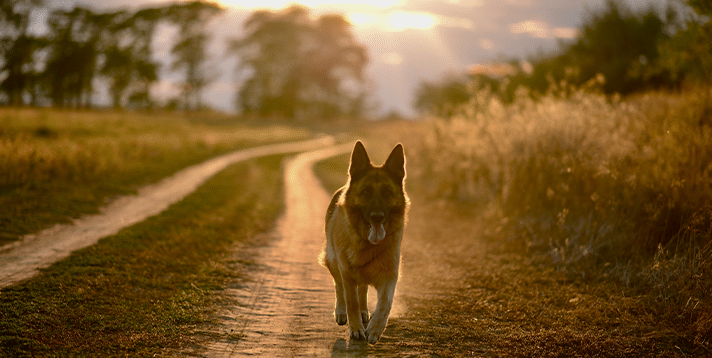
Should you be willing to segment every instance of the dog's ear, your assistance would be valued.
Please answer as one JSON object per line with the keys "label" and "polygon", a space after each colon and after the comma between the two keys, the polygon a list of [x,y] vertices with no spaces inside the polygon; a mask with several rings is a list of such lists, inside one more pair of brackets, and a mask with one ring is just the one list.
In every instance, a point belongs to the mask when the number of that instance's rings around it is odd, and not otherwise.
{"label": "dog's ear", "polygon": [[405,158],[403,146],[399,142],[394,148],[387,159],[383,166],[384,169],[395,179],[400,182],[404,179],[406,174],[405,167]]}
{"label": "dog's ear", "polygon": [[372,168],[372,165],[369,157],[361,141],[357,141],[352,152],[350,164],[349,169],[349,175],[352,180],[359,178],[363,174],[369,169]]}

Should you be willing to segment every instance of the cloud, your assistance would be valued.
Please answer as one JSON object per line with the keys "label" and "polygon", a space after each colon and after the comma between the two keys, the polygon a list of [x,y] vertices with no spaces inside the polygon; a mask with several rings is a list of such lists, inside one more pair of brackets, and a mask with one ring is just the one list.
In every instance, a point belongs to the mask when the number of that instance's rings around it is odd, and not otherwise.
{"label": "cloud", "polygon": [[509,29],[510,33],[515,34],[527,34],[532,37],[545,39],[560,38],[575,38],[578,34],[578,30],[574,28],[564,28],[558,27],[552,29],[546,22],[531,20],[524,21],[510,24]]}
{"label": "cloud", "polygon": [[494,44],[492,40],[486,39],[483,39],[479,40],[478,44],[481,49],[487,50],[489,51],[494,49]]}

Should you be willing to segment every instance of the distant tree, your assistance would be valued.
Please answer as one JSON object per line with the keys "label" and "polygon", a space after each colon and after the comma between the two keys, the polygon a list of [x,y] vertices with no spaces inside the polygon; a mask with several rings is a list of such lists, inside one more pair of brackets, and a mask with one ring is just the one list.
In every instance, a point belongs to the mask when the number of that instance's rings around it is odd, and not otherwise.
{"label": "distant tree", "polygon": [[45,76],[49,83],[49,95],[56,107],[88,107],[92,106],[93,82],[97,69],[97,58],[99,54],[99,42],[106,17],[97,15],[87,8],[75,7],[72,11],[56,10],[51,13],[49,18],[50,38],[52,42],[50,53],[45,72]]}
{"label": "distant tree", "polygon": [[451,116],[457,112],[458,108],[470,100],[470,92],[467,87],[468,83],[468,77],[460,77],[449,76],[436,83],[422,81],[416,90],[414,103],[413,105],[416,110],[422,114],[434,115],[440,117],[446,118]]}
{"label": "distant tree", "polygon": [[4,94],[8,103],[17,106],[24,104],[23,95],[27,94],[31,97],[30,101],[34,104],[36,97],[36,83],[39,77],[36,62],[36,53],[44,47],[45,41],[29,34],[29,23],[31,12],[43,5],[43,0],[4,0],[0,5],[0,61],[0,93]]}
{"label": "distant tree", "polygon": [[212,80],[204,67],[207,59],[206,47],[211,37],[206,28],[210,20],[225,10],[213,2],[193,1],[185,3],[174,4],[169,10],[169,15],[173,23],[178,26],[178,40],[172,48],[172,53],[176,58],[170,67],[175,71],[183,71],[185,75],[185,81],[183,91],[184,105],[186,109],[198,109],[202,107],[202,91]]}
{"label": "distant tree", "polygon": [[692,10],[684,20],[684,25],[679,27],[674,36],[667,41],[662,42],[659,47],[661,54],[660,68],[670,72],[674,79],[698,84],[703,83],[709,84],[712,79],[712,19],[712,3],[705,0],[688,0],[687,3]]}
{"label": "distant tree", "polygon": [[245,114],[272,115],[281,115],[287,117],[294,117],[298,90],[300,86],[301,75],[299,67],[302,57],[302,42],[309,28],[308,11],[304,7],[293,6],[280,13],[274,13],[266,10],[254,12],[244,23],[245,37],[231,40],[228,52],[239,57],[237,72],[248,72],[249,76],[238,92],[237,105]]}
{"label": "distant tree", "polygon": [[[312,117],[320,117],[343,114],[359,115],[360,101],[365,101],[364,90],[364,70],[368,60],[367,51],[362,45],[358,44],[350,30],[350,24],[340,15],[323,15],[317,21],[310,33],[315,41],[309,46],[307,41],[306,51],[299,64],[298,71],[303,77],[301,81],[302,87],[298,94],[297,102]],[[355,89],[350,93],[342,86],[348,82]]]}
{"label": "distant tree", "polygon": [[368,60],[366,49],[356,41],[351,32],[350,24],[340,15],[324,15],[315,21],[311,20],[307,9],[299,6],[293,6],[280,12],[258,11],[252,14],[244,24],[245,37],[231,40],[228,53],[239,57],[237,72],[244,75],[246,79],[238,92],[237,105],[245,114],[274,115],[290,118],[301,117],[332,117],[355,115],[366,107],[364,70]]}
{"label": "distant tree", "polygon": [[140,10],[133,14],[122,12],[113,13],[112,21],[104,27],[105,32],[102,50],[104,60],[99,73],[109,81],[110,92],[112,99],[112,103],[115,108],[123,107],[128,101],[131,105],[145,108],[151,105],[149,90],[151,84],[157,80],[157,65],[152,59],[151,45],[157,24],[162,20],[166,12],[166,8],[150,8]]}
{"label": "distant tree", "polygon": [[133,15],[129,21],[132,38],[130,45],[133,61],[133,82],[129,96],[129,99],[132,104],[147,108],[151,105],[150,86],[158,80],[158,71],[159,65],[152,58],[152,50],[151,45],[153,41],[158,24],[165,19],[168,10],[165,6],[156,8],[148,8],[140,10]]}
{"label": "distant tree", "polygon": [[583,84],[600,73],[604,75],[605,81],[603,88],[606,93],[620,93],[625,94],[652,87],[659,87],[669,82],[665,73],[656,73],[651,71],[659,56],[658,45],[669,37],[667,30],[667,22],[653,7],[636,14],[617,0],[607,0],[605,8],[601,11],[592,13],[582,26],[579,37],[568,49],[572,64],[577,72],[578,78],[577,84]]}
{"label": "distant tree", "polygon": [[23,34],[27,34],[31,12],[36,9],[44,5],[44,0],[3,0],[0,4],[0,31],[8,37],[18,37]]}

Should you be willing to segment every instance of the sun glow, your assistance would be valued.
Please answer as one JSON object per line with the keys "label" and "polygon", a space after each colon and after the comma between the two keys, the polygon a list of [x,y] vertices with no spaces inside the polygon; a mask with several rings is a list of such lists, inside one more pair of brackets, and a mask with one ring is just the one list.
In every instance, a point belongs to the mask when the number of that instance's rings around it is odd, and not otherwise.
{"label": "sun glow", "polygon": [[388,18],[388,23],[390,27],[397,31],[401,31],[405,29],[429,29],[435,26],[438,22],[437,18],[428,13],[417,12],[397,12],[392,14]]}
{"label": "sun glow", "polygon": [[431,29],[442,23],[441,19],[438,15],[425,12],[411,12],[397,11],[389,14],[378,14],[380,15],[357,13],[351,13],[346,15],[350,23],[356,26],[372,26],[377,27],[381,30],[397,32],[409,29],[415,29],[426,30]]}
{"label": "sun glow", "polygon": [[399,4],[401,0],[357,0],[353,1],[345,0],[301,0],[297,1],[291,0],[265,0],[257,1],[233,0],[219,0],[217,2],[226,7],[232,8],[257,10],[258,9],[268,9],[275,10],[284,9],[292,5],[302,5],[310,8],[321,7],[330,7],[343,5],[385,8],[394,6]]}

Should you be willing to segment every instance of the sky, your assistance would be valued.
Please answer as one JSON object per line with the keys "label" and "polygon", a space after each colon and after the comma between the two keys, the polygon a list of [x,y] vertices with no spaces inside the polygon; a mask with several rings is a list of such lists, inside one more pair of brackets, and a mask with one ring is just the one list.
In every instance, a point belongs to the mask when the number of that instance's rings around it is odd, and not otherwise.
{"label": "sky", "polygon": [[[373,100],[381,114],[394,110],[405,115],[413,115],[412,103],[415,90],[422,81],[436,81],[444,76],[458,74],[506,59],[515,58],[523,59],[536,53],[556,50],[559,42],[573,39],[577,34],[577,30],[591,12],[604,7],[605,0],[347,0],[303,0],[296,2],[308,7],[313,16],[331,13],[343,14],[352,24],[352,30],[357,40],[368,48],[370,60],[367,70]],[[224,51],[227,39],[241,37],[244,20],[253,12],[259,9],[281,10],[295,2],[287,0],[222,0],[217,2],[227,9],[224,14],[210,24],[214,36],[210,49],[210,65],[214,81],[204,94],[204,102],[215,108],[226,111],[234,111],[235,95],[240,79],[235,76],[236,59],[226,58]],[[162,0],[45,0],[50,8],[82,5],[98,10],[132,9],[166,3]],[[176,94],[181,75],[169,72],[166,64],[161,72],[161,80],[152,91],[158,98],[167,98]],[[163,63],[170,63],[170,53],[174,32],[166,27],[159,30],[154,43],[155,57]],[[622,0],[634,9],[644,9],[651,5],[662,10],[670,0]],[[99,94],[98,102],[105,100],[105,95]]]}

